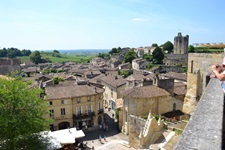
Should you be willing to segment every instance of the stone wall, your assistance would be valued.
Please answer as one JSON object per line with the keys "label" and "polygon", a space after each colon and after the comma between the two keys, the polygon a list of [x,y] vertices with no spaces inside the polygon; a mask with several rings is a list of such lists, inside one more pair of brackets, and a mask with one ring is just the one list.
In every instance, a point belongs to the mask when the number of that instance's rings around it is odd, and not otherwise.
{"label": "stone wall", "polygon": [[12,72],[14,72],[18,71],[19,74],[21,71],[20,63],[20,59],[6,59],[2,58],[1,60],[0,58],[0,74],[3,75],[11,75]]}
{"label": "stone wall", "polygon": [[166,64],[164,65],[171,66],[177,66],[175,65],[187,66],[188,60],[188,54],[166,54],[166,59],[164,63]]}
{"label": "stone wall", "polygon": [[145,125],[146,121],[146,120],[136,116],[132,115],[130,115],[129,118],[129,145],[132,147],[137,149],[140,143],[139,136],[140,133]]}
{"label": "stone wall", "polygon": [[159,73],[176,72],[180,73],[184,72],[184,67],[178,66],[161,66],[156,69],[152,71]]}
{"label": "stone wall", "polygon": [[157,82],[159,84],[157,86],[161,88],[166,90],[167,91],[172,95],[174,95],[174,79],[162,79]]}
{"label": "stone wall", "polygon": [[187,93],[185,97],[183,109],[183,112],[188,114],[192,114],[197,103],[202,94],[205,89],[206,85],[206,77],[211,71],[210,66],[217,63],[220,64],[222,63],[223,57],[223,53],[219,54],[199,53],[190,53],[188,57],[188,71],[187,76],[188,74],[187,87]]}

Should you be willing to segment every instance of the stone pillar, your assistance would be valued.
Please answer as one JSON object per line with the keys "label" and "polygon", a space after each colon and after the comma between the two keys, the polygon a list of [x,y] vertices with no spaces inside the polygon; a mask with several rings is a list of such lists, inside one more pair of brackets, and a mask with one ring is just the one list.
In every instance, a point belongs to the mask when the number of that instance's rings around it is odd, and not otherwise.
{"label": "stone pillar", "polygon": [[183,111],[184,113],[188,114],[192,114],[193,110],[194,111],[196,104],[197,106],[198,94],[199,82],[200,74],[199,69],[195,69],[193,73],[188,73],[188,81],[187,92],[184,100]]}

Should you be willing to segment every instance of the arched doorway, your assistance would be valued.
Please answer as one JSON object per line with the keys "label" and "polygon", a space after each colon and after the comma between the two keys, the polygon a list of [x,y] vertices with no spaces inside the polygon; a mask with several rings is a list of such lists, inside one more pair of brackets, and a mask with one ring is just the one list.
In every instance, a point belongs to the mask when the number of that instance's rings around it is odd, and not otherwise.
{"label": "arched doorway", "polygon": [[58,124],[58,127],[59,131],[61,129],[66,129],[70,127],[70,123],[68,122],[62,122]]}

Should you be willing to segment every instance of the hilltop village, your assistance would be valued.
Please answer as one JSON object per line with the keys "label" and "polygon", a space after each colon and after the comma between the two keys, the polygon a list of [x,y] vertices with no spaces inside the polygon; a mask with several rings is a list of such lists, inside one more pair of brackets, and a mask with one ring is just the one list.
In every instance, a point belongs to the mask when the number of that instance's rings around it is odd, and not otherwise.
{"label": "hilltop village", "polygon": [[[127,144],[132,148],[155,149],[164,148],[162,137],[169,139],[180,135],[188,121],[204,89],[206,82],[204,77],[207,73],[206,69],[203,76],[195,75],[202,73],[197,68],[201,70],[202,66],[198,63],[200,57],[203,60],[209,58],[205,55],[200,56],[188,55],[189,35],[183,36],[180,32],[174,39],[174,46],[173,51],[165,53],[165,57],[160,66],[149,67],[149,60],[143,57],[151,54],[158,49],[154,46],[136,48],[132,50],[128,48],[121,48],[118,53],[112,54],[110,58],[106,56],[93,58],[89,63],[78,64],[73,62],[55,63],[42,63],[36,64],[30,61],[25,61],[22,65],[19,59],[0,59],[0,74],[5,75],[17,70],[18,72],[23,73],[23,80],[32,82],[29,88],[41,88],[44,92],[41,96],[48,104],[49,113],[46,117],[54,121],[48,126],[51,131],[61,130],[75,127],[77,130],[90,131],[99,135],[99,127],[110,133],[111,128],[108,119],[112,119],[116,124],[117,130],[126,136],[128,140]],[[130,51],[135,52],[136,58],[128,62],[124,62],[126,55]],[[200,77],[205,81],[199,82]],[[45,70],[51,70],[48,74]],[[206,63],[213,63],[212,60]]]}

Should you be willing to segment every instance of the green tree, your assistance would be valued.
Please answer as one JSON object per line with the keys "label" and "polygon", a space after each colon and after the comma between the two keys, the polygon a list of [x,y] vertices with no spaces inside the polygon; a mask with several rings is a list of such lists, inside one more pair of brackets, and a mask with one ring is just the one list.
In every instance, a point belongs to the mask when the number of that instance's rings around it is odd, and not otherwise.
{"label": "green tree", "polygon": [[21,52],[23,56],[28,56],[32,53],[30,52],[32,51],[23,49]]}
{"label": "green tree", "polygon": [[52,81],[53,85],[59,84],[60,81],[66,81],[62,78],[58,77],[54,77]]}
{"label": "green tree", "polygon": [[2,48],[4,49],[0,50],[0,57],[6,57],[7,56],[7,52],[6,48]]}
{"label": "green tree", "polygon": [[108,54],[118,53],[120,52],[118,51],[121,51],[116,48],[112,48],[112,50],[108,52],[110,53]]}
{"label": "green tree", "polygon": [[144,53],[143,58],[149,61],[152,61],[153,57],[153,56],[149,54],[145,54]]}
{"label": "green tree", "polygon": [[153,59],[154,59],[156,60],[152,62],[154,63],[158,63],[161,64],[163,59],[164,59],[164,53],[163,53],[161,48],[160,47],[156,47],[154,51],[153,52]]}
{"label": "green tree", "polygon": [[167,50],[169,54],[170,53],[172,52],[174,47],[172,43],[169,41],[168,41],[162,45],[164,51]]}
{"label": "green tree", "polygon": [[16,57],[14,52],[12,51],[8,51],[7,53],[7,57],[10,58],[15,58]]}
{"label": "green tree", "polygon": [[30,58],[31,61],[36,64],[41,63],[41,56],[39,51],[35,51],[31,53]]}
{"label": "green tree", "polygon": [[118,47],[117,52],[120,53],[121,49],[122,51],[121,47]]}
{"label": "green tree", "polygon": [[57,50],[53,50],[54,53],[61,53]]}
{"label": "green tree", "polygon": [[157,47],[159,46],[155,43],[153,43],[151,47]]}
{"label": "green tree", "polygon": [[21,78],[17,78],[13,79],[6,79],[0,78],[0,129],[1,127],[0,134],[0,150],[14,150],[31,149],[35,150],[42,149],[46,149],[49,144],[49,139],[44,137],[39,134],[35,134],[48,129],[49,121],[44,117],[48,114],[46,102],[41,99],[39,95],[43,92],[39,89],[29,89],[28,83],[22,82]]}
{"label": "green tree", "polygon": [[124,62],[127,63],[128,62],[132,63],[132,60],[136,58],[137,58],[137,57],[136,53],[132,50],[130,51],[129,51],[125,54],[124,58]]}
{"label": "green tree", "polygon": [[191,53],[195,52],[195,47],[193,45],[189,45],[188,50],[189,53]]}

